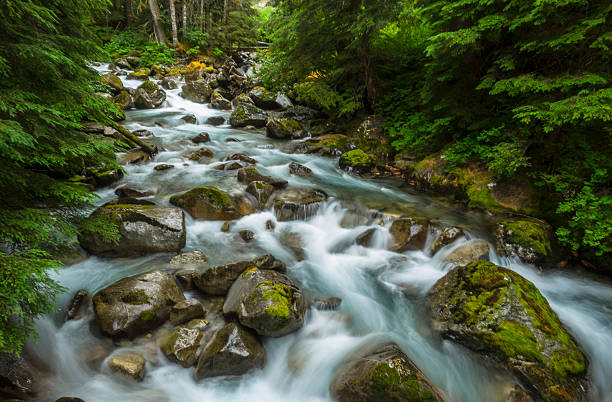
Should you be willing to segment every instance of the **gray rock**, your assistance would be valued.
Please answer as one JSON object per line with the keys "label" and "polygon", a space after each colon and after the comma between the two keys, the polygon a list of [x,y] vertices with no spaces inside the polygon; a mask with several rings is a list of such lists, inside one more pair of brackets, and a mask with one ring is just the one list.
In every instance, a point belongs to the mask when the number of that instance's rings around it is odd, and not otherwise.
{"label": "gray rock", "polygon": [[355,243],[364,247],[368,247],[371,245],[373,237],[376,232],[376,228],[370,228],[365,231],[358,236],[355,241]]}
{"label": "gray rock", "polygon": [[196,318],[204,318],[206,314],[205,309],[199,301],[195,299],[189,299],[178,302],[172,308],[170,312],[170,321],[173,325],[177,325],[182,324]]}
{"label": "gray rock", "polygon": [[137,381],[143,381],[145,374],[145,360],[140,354],[134,353],[123,353],[112,356],[107,363],[113,372],[117,372],[123,375],[131,378]]}
{"label": "gray rock", "polygon": [[223,96],[218,90],[216,90],[212,93],[210,103],[210,107],[214,109],[227,110],[231,110],[232,106],[231,101],[230,101]]}
{"label": "gray rock", "polygon": [[191,138],[191,141],[197,144],[209,142],[211,141],[209,134],[205,132],[202,132]]}
{"label": "gray rock", "polygon": [[166,99],[166,93],[161,88],[151,81],[147,80],[137,88],[134,94],[134,104],[137,108],[144,109],[150,109],[160,107]]}
{"label": "gray rock", "polygon": [[89,291],[85,289],[79,289],[73,296],[66,310],[65,318],[67,321],[73,319],[77,317],[83,305],[87,300],[89,296]]}
{"label": "gray rock", "polygon": [[390,251],[403,252],[409,250],[421,250],[425,245],[427,238],[428,221],[424,218],[404,218],[396,219],[392,224],[389,231],[392,237],[392,241],[390,245]]}
{"label": "gray rock", "polygon": [[213,90],[207,81],[203,80],[196,80],[185,83],[187,84],[182,87],[182,95],[187,99],[197,103],[204,103],[208,102],[213,92]]}
{"label": "gray rock", "polygon": [[278,220],[283,221],[306,219],[315,215],[318,211],[322,203],[327,200],[327,196],[322,190],[292,189],[288,189],[276,194],[274,198],[274,210]]}
{"label": "gray rock", "polygon": [[217,126],[221,125],[225,123],[225,118],[221,116],[214,116],[208,118],[205,123],[210,125]]}
{"label": "gray rock", "polygon": [[161,84],[162,87],[168,90],[172,90],[178,88],[178,80],[172,77],[166,77],[162,79]]}
{"label": "gray rock", "polygon": [[266,125],[267,117],[265,111],[253,105],[245,103],[238,103],[235,110],[232,113],[230,117],[230,123],[232,127],[247,127],[245,126],[263,127]]}
{"label": "gray rock", "polygon": [[308,176],[312,175],[312,171],[311,169],[296,162],[291,162],[289,165],[289,173],[293,175],[300,176],[305,177],[303,176]]}
{"label": "gray rock", "polygon": [[169,263],[172,268],[177,268],[184,269],[189,268],[200,269],[204,269],[208,267],[207,256],[200,250],[191,250],[193,251],[186,252],[173,257]]}
{"label": "gray rock", "polygon": [[214,155],[213,153],[210,149],[203,147],[195,151],[189,152],[183,155],[185,157],[193,161],[200,162],[200,163],[209,161]]}
{"label": "gray rock", "polygon": [[463,235],[463,230],[458,227],[447,227],[439,234],[438,234],[430,246],[429,250],[432,255],[447,245],[452,243],[458,238]]}
{"label": "gray rock", "polygon": [[267,90],[263,87],[254,87],[248,94],[249,97],[257,107],[261,108],[265,110],[270,110],[279,109],[283,107],[282,105],[277,102],[277,94],[273,92]]}
{"label": "gray rock", "polygon": [[263,181],[253,181],[247,186],[246,191],[249,195],[250,194],[258,201],[260,208],[264,207],[275,190],[276,190],[274,186]]}
{"label": "gray rock", "polygon": [[195,115],[191,114],[190,115],[186,115],[182,117],[181,118],[182,121],[189,124],[195,124],[197,123],[197,119]]}
{"label": "gray rock", "polygon": [[268,183],[276,188],[280,188],[284,187],[289,183],[285,180],[279,179],[261,174],[256,168],[252,167],[248,167],[239,170],[237,176],[238,181],[242,183],[248,184],[255,181],[262,181]]}
{"label": "gray rock", "polygon": [[214,187],[198,187],[178,196],[174,196],[170,198],[170,203],[185,209],[195,220],[220,220],[225,221],[237,219],[241,217],[237,207],[236,201],[226,193]]}
{"label": "gray rock", "polygon": [[489,261],[489,247],[486,241],[480,240],[474,240],[461,245],[453,250],[444,258],[443,262],[458,265],[467,265],[476,261]]}
{"label": "gray rock", "polygon": [[0,397],[7,398],[14,398],[17,400],[31,400],[35,395],[35,385],[36,373],[34,369],[24,357],[2,352],[0,352]]}
{"label": "gray rock", "polygon": [[205,320],[194,320],[188,324],[172,329],[162,334],[157,341],[162,353],[171,360],[186,368],[192,366],[196,363],[198,356],[198,352],[203,336],[201,329],[195,325],[202,323],[206,327]]}
{"label": "gray rock", "polygon": [[297,135],[302,129],[300,123],[295,120],[286,118],[268,117],[266,124],[266,133],[267,137],[277,139],[294,139],[303,138],[302,134]]}

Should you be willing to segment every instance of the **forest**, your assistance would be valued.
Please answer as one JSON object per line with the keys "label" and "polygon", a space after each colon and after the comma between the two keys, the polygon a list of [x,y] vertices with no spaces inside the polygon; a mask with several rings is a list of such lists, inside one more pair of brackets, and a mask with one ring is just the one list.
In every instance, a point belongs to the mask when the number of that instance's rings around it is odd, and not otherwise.
{"label": "forest", "polygon": [[[561,270],[575,276],[610,278],[612,267],[612,2],[600,0],[260,0],[8,0],[0,2],[0,249],[0,352],[18,356],[27,344],[38,339],[37,321],[64,308],[58,301],[73,288],[61,275],[89,249],[87,237],[118,248],[126,237],[115,215],[91,212],[108,200],[105,190],[132,176],[129,166],[153,159],[174,148],[139,135],[133,119],[146,119],[143,111],[173,102],[169,91],[184,82],[181,98],[198,103],[201,94],[214,109],[233,111],[228,121],[232,128],[265,127],[267,138],[303,141],[288,153],[338,158],[339,169],[364,180],[397,183],[397,188],[407,188],[451,208],[484,216],[483,231],[516,245],[498,252],[544,270]],[[158,104],[146,87],[127,90],[126,80],[143,80],[164,93]],[[278,191],[281,185],[262,176],[248,181],[262,191]],[[189,210],[192,201],[163,194],[164,202]],[[571,361],[563,376],[586,363],[571,354],[562,358]],[[285,101],[297,108],[294,115],[280,111],[266,112]],[[241,202],[222,193],[207,196],[227,205]],[[300,196],[300,206],[320,199],[322,191]],[[126,164],[120,155],[136,153],[141,159]],[[238,109],[247,114],[244,124],[236,122]],[[540,390],[539,398],[564,400]],[[117,69],[100,75],[107,63]],[[201,219],[232,221],[225,213],[222,218]],[[251,163],[245,155],[238,163]],[[257,113],[265,114],[260,126]],[[395,214],[406,217],[406,208]],[[195,240],[187,234],[187,246]]]}

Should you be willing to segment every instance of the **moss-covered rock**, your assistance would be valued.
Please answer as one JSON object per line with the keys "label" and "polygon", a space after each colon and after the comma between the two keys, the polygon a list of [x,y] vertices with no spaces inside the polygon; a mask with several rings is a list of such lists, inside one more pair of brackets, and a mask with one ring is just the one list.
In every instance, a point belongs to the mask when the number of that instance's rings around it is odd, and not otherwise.
{"label": "moss-covered rock", "polygon": [[286,275],[270,270],[261,270],[255,267],[252,269],[247,269],[233,283],[226,298],[223,308],[224,314],[237,316],[241,324],[254,330],[259,334],[265,336],[280,337],[295,331],[302,327],[307,306],[306,299],[301,290]]}
{"label": "moss-covered rock", "polygon": [[188,81],[182,88],[182,96],[187,99],[197,103],[208,103],[213,92],[212,88],[207,81],[199,79],[200,80]]}
{"label": "moss-covered rock", "polygon": [[392,240],[389,245],[390,250],[397,252],[403,252],[409,250],[421,250],[425,245],[427,238],[427,232],[429,223],[427,218],[413,217],[395,219],[392,224],[389,230]]}
{"label": "moss-covered rock", "polygon": [[110,72],[105,75],[101,76],[100,79],[101,81],[109,86],[113,92],[114,93],[118,93],[123,90],[124,86],[121,80],[118,76]]}
{"label": "moss-covered rock", "polygon": [[587,390],[586,372],[587,361],[570,334],[566,331],[547,301],[532,283],[511,270],[501,267],[489,262],[479,261],[466,266],[456,267],[434,285],[427,295],[426,305],[435,327],[443,337],[453,340],[510,370],[532,395],[537,399],[560,401],[573,401],[586,400]]}
{"label": "moss-covered rock", "polygon": [[225,110],[231,110],[232,106],[231,101],[230,101],[223,96],[218,90],[215,90],[211,95],[210,103],[210,107],[214,109]]}
{"label": "moss-covered rock", "polygon": [[236,208],[236,201],[226,193],[214,187],[197,187],[181,195],[171,197],[169,202],[184,209],[196,220],[220,220],[224,221],[238,219],[240,215]]}
{"label": "moss-covered rock", "polygon": [[285,221],[305,219],[315,215],[324,201],[328,198],[327,194],[321,190],[313,189],[303,189],[289,188],[285,190],[275,193],[273,200],[274,211],[279,221]]}
{"label": "moss-covered rock", "polygon": [[341,169],[345,170],[354,171],[359,173],[363,173],[371,171],[371,169],[375,167],[377,159],[376,156],[365,153],[362,149],[355,149],[342,154],[339,160],[339,165]]}
{"label": "moss-covered rock", "polygon": [[277,93],[268,90],[263,87],[254,87],[248,94],[249,97],[257,107],[267,110],[280,109],[284,107],[277,101]]}
{"label": "moss-covered rock", "polygon": [[110,336],[133,338],[159,326],[165,322],[169,317],[172,306],[186,299],[172,276],[162,271],[153,271],[146,273],[124,278],[98,292],[93,298],[94,311],[102,332]]}
{"label": "moss-covered rock", "polygon": [[416,366],[395,343],[379,343],[368,345],[357,351],[344,362],[338,370],[330,385],[330,392],[333,398],[339,402],[409,401],[443,401],[442,395]]}
{"label": "moss-covered rock", "polygon": [[497,224],[496,236],[497,242],[496,246],[499,253],[506,256],[517,256],[526,262],[537,265],[548,265],[554,263],[556,253],[552,252],[556,245],[551,226],[541,221],[529,220],[505,220]]}
{"label": "moss-covered rock", "polygon": [[144,83],[139,86],[136,90],[133,97],[134,99],[134,104],[137,108],[144,109],[148,109],[160,107],[166,99],[166,95],[165,91],[158,86],[158,85],[147,79]]}
{"label": "moss-covered rock", "polygon": [[291,119],[286,118],[268,117],[266,124],[266,133],[267,137],[275,139],[295,139],[302,138],[304,135],[299,132],[302,131],[302,127],[298,121]]}
{"label": "moss-covered rock", "polygon": [[144,80],[148,80],[148,76],[149,77],[151,72],[150,69],[146,68],[141,68],[127,75],[129,79]]}
{"label": "moss-covered rock", "polygon": [[459,227],[446,227],[442,232],[438,233],[429,247],[429,250],[432,255],[438,252],[442,248],[452,243],[464,234],[463,229]]}
{"label": "moss-covered rock", "polygon": [[166,357],[186,368],[194,365],[198,357],[198,350],[203,337],[202,331],[198,328],[192,328],[188,325],[183,325],[167,331],[158,338],[157,343]]}
{"label": "moss-covered rock", "polygon": [[113,103],[121,105],[123,109],[123,110],[127,110],[133,107],[134,107],[134,100],[130,93],[128,91],[122,90],[112,99]]}
{"label": "moss-covered rock", "polygon": [[284,187],[289,183],[285,180],[279,179],[261,174],[255,167],[246,167],[239,170],[237,174],[237,178],[239,182],[243,183],[248,184],[254,181],[261,181],[270,184],[276,188],[280,188]]}
{"label": "moss-covered rock", "polygon": [[229,122],[232,127],[247,127],[245,126],[263,127],[266,125],[267,117],[265,111],[251,104],[239,102],[230,117]]}
{"label": "moss-covered rock", "polygon": [[264,208],[268,200],[272,195],[275,190],[274,186],[270,184],[263,181],[253,181],[246,187],[246,192],[254,197],[257,201],[260,208]]}
{"label": "moss-covered rock", "polygon": [[298,153],[318,154],[324,156],[340,156],[342,153],[350,151],[353,146],[349,137],[343,134],[329,134],[308,140],[304,143],[299,143],[294,151]]}

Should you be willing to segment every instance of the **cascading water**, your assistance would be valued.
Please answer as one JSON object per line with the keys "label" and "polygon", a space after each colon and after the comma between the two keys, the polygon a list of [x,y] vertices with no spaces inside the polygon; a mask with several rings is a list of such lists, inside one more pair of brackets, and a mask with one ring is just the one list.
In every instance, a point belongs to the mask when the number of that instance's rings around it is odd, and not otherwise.
{"label": "cascading water", "polygon": [[[209,132],[212,142],[206,144],[219,159],[231,153],[244,152],[258,161],[257,167],[262,173],[287,180],[291,186],[323,189],[331,197],[311,217],[300,221],[278,222],[272,210],[247,216],[234,223],[229,234],[221,231],[222,222],[201,222],[187,217],[187,249],[201,249],[213,265],[270,253],[288,264],[288,273],[312,297],[331,295],[343,299],[338,311],[308,310],[304,328],[283,338],[263,340],[269,356],[266,367],[238,379],[216,379],[194,382],[191,370],[167,361],[151,339],[143,338],[115,345],[108,339],[94,335],[90,328],[92,315],[64,323],[59,315],[38,321],[40,340],[30,348],[50,370],[41,397],[48,401],[63,396],[77,396],[87,401],[204,401],[235,400],[264,401],[330,401],[329,385],[337,367],[357,347],[375,339],[394,340],[434,383],[442,390],[449,401],[501,401],[512,380],[485,365],[477,356],[431,332],[422,312],[423,297],[433,284],[449,270],[442,258],[464,241],[455,242],[432,257],[423,251],[396,253],[387,250],[389,221],[381,217],[372,220],[362,219],[374,210],[411,211],[466,228],[466,238],[488,238],[483,229],[486,216],[455,210],[409,190],[400,190],[383,182],[370,182],[337,170],[335,160],[309,155],[291,155],[278,150],[284,144],[269,139],[260,131],[236,130],[225,125],[216,127],[203,124],[207,117],[230,114],[182,99],[179,89],[167,91],[167,106],[160,109],[128,112],[126,127],[132,130],[145,129],[152,131],[165,149],[154,161],[140,165],[128,165],[124,183],[150,190],[154,195],[149,198],[162,205],[167,204],[170,196],[203,185],[213,185],[229,192],[242,193],[244,186],[236,181],[235,173],[213,169],[219,162],[200,164],[181,157],[185,152],[199,149],[187,139],[202,131]],[[590,374],[594,381],[592,400],[612,401],[612,385],[608,380],[612,373],[612,286],[570,271],[540,272],[515,260],[505,259],[491,253],[493,262],[514,270],[533,282],[548,299],[552,307],[583,347],[590,361]],[[58,280],[71,290],[58,302],[65,306],[70,295],[82,287],[93,293],[123,277],[167,266],[168,255],[126,259],[101,259],[94,257],[60,271]],[[103,360],[109,351],[138,350],[147,357],[147,376],[139,384],[107,372]],[[279,241],[282,233],[295,233],[302,239],[303,251],[300,260]],[[309,178],[289,175],[288,166],[293,160],[314,171]],[[355,238],[369,228],[376,228],[369,248],[355,244]],[[255,239],[247,244],[239,238],[238,231],[246,229],[255,233]],[[114,198],[113,189],[99,191],[100,204]],[[174,168],[160,173],[152,168],[159,163],[174,164]],[[179,118],[187,114],[195,114],[198,124],[187,124]],[[156,127],[154,121],[165,119],[171,128]],[[124,80],[126,86],[136,87],[141,81]],[[275,222],[275,231],[266,230],[266,221]],[[225,142],[230,136],[242,142]]]}

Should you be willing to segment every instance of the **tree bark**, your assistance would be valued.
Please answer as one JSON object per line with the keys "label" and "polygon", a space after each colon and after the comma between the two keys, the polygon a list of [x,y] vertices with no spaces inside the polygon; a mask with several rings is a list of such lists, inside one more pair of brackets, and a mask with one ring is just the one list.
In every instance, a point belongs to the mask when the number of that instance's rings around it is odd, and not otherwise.
{"label": "tree bark", "polygon": [[228,0],[224,0],[223,5],[223,25],[225,25],[227,23],[228,13],[229,12],[228,7]]}
{"label": "tree bark", "polygon": [[156,0],[148,0],[149,6],[151,13],[153,21],[153,26],[156,38],[157,41],[161,43],[166,43],[166,37],[162,26],[159,20],[160,11]]}
{"label": "tree bark", "polygon": [[202,33],[204,29],[204,25],[203,23],[205,18],[204,13],[204,0],[200,0],[200,30]]}
{"label": "tree bark", "polygon": [[186,37],[188,29],[187,24],[187,0],[183,0],[182,5],[182,17],[183,21],[182,28],[183,32],[182,33],[183,42],[186,42]]}
{"label": "tree bark", "polygon": [[125,10],[126,27],[130,26],[132,22],[132,17],[133,13],[132,8],[132,0],[125,0],[124,4]]}
{"label": "tree bark", "polygon": [[169,7],[170,15],[172,30],[172,41],[174,49],[178,48],[178,33],[177,26],[176,13],[174,0],[169,0]]}
{"label": "tree bark", "polygon": [[206,32],[210,32],[212,25],[210,7],[210,1],[212,0],[207,0],[206,3]]}

